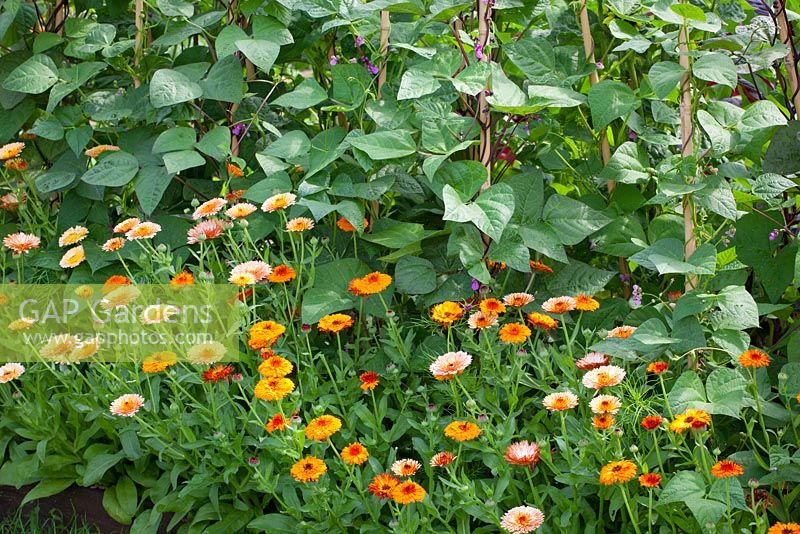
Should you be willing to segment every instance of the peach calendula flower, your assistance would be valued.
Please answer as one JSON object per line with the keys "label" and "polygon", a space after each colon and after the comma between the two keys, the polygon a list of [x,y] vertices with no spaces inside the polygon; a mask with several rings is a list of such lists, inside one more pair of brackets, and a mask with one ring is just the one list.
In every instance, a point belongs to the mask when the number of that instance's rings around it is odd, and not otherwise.
{"label": "peach calendula flower", "polygon": [[[0,209],[11,211],[15,211],[18,209],[20,202],[16,194],[12,192],[10,192],[0,196]],[[23,193],[23,200],[25,199],[25,195]]]}
{"label": "peach calendula flower", "polygon": [[294,384],[292,380],[284,377],[274,377],[272,378],[264,378],[257,383],[254,388],[254,395],[261,400],[270,401],[276,401],[282,399],[294,391]]}
{"label": "peach calendula flower", "polygon": [[482,434],[481,429],[476,424],[466,421],[453,421],[447,425],[444,431],[445,436],[461,442],[474,440]]}
{"label": "peach calendula flower", "polygon": [[748,349],[741,354],[738,358],[739,363],[746,368],[768,367],[770,363],[770,358],[768,354],[758,349]]}
{"label": "peach calendula flower", "polygon": [[126,233],[132,229],[136,226],[141,222],[139,218],[128,218],[115,225],[113,229],[113,233]]}
{"label": "peach calendula flower", "polygon": [[573,297],[565,296],[560,297],[554,297],[547,300],[542,304],[542,309],[548,313],[559,314],[563,314],[572,311],[576,309],[576,302]]}
{"label": "peach calendula flower", "polygon": [[412,459],[401,459],[394,462],[391,467],[392,472],[399,477],[411,477],[421,468],[421,464],[417,461]]}
{"label": "peach calendula flower", "polygon": [[656,488],[660,486],[661,480],[661,475],[656,473],[646,473],[638,477],[638,480],[641,487],[650,488]]}
{"label": "peach calendula flower", "polygon": [[375,389],[379,383],[380,377],[378,373],[368,371],[359,375],[359,379],[361,383],[360,388],[364,391],[370,391]]}
{"label": "peach calendula flower", "polygon": [[711,422],[711,417],[709,413],[703,410],[695,409],[687,409],[684,413],[676,415],[669,424],[669,429],[674,432],[681,434],[686,430],[694,429],[699,430],[706,428]]}
{"label": "peach calendula flower", "polygon": [[581,311],[585,311],[592,312],[597,310],[600,306],[599,302],[590,296],[581,294],[574,297],[575,303],[575,309]]}
{"label": "peach calendula flower", "polygon": [[243,177],[244,173],[241,168],[237,165],[232,163],[227,163],[226,168],[228,175],[232,177]]}
{"label": "peach calendula flower", "polygon": [[501,341],[508,343],[522,343],[530,337],[531,331],[528,327],[520,323],[508,323],[500,328],[498,334]]}
{"label": "peach calendula flower", "polygon": [[448,380],[463,372],[472,362],[472,355],[463,351],[449,352],[444,354],[431,363],[429,370],[437,380]]}
{"label": "peach calendula flower", "polygon": [[258,368],[258,372],[265,377],[283,377],[289,375],[293,369],[292,363],[288,360],[280,356],[272,355],[262,361]]}
{"label": "peach calendula flower", "polygon": [[626,375],[625,370],[617,366],[611,365],[606,365],[591,370],[586,373],[582,379],[582,383],[585,387],[598,390],[607,387],[615,386],[622,382]]}
{"label": "peach calendula flower", "polygon": [[618,397],[611,395],[599,395],[590,400],[590,408],[593,413],[598,414],[602,414],[607,413],[616,414],[619,410],[621,406],[621,402]]}
{"label": "peach calendula flower", "polygon": [[447,451],[437,453],[431,457],[430,462],[431,467],[445,467],[451,463],[457,458],[453,453]]}
{"label": "peach calendula flower", "polygon": [[433,320],[442,324],[445,326],[449,326],[463,316],[464,312],[463,307],[458,303],[450,301],[445,301],[433,306],[431,310],[431,315]]}
{"label": "peach calendula flower", "polygon": [[482,300],[479,304],[479,308],[484,314],[491,315],[491,314],[498,315],[502,314],[506,312],[506,305],[498,299],[491,298]]}
{"label": "peach calendula flower", "polygon": [[400,504],[409,504],[422,501],[425,497],[426,493],[425,489],[414,481],[408,480],[398,484],[392,489],[391,498],[396,502]]}
{"label": "peach calendula flower", "polygon": [[145,307],[141,315],[141,322],[144,324],[156,324],[171,321],[169,320],[180,312],[180,308],[177,306],[169,304],[153,304]]}
{"label": "peach calendula flower", "polygon": [[[107,286],[111,289],[100,302],[101,306],[104,310],[111,310],[124,307],[132,303],[142,295],[139,289],[132,285],[118,285],[114,286]],[[104,286],[103,291],[107,288]]]}
{"label": "peach calendula flower", "polygon": [[213,198],[199,205],[194,211],[192,215],[193,220],[197,220],[213,216],[220,212],[227,202],[224,198]]}
{"label": "peach calendula flower", "polygon": [[504,457],[509,464],[530,467],[531,468],[537,464],[540,458],[541,447],[536,443],[523,440],[509,445],[506,449]]}
{"label": "peach calendula flower", "polygon": [[[357,229],[344,217],[339,217],[336,223],[338,228],[345,232],[353,232]],[[369,220],[366,218],[364,218],[364,230],[369,226]]]}
{"label": "peach calendula flower", "polygon": [[612,427],[615,421],[615,419],[613,415],[609,413],[603,413],[592,416],[592,426],[597,429],[602,430],[606,430]]}
{"label": "peach calendula flower", "polygon": [[126,242],[125,238],[120,237],[116,237],[107,240],[102,246],[101,249],[106,252],[114,252],[122,249]]}
{"label": "peach calendula flower", "polygon": [[375,475],[367,488],[370,493],[381,499],[387,499],[391,498],[392,490],[401,482],[392,475],[387,473]]}
{"label": "peach calendula flower", "polygon": [[152,354],[145,358],[145,359],[142,363],[142,371],[146,373],[156,373],[161,372],[174,365],[177,363],[177,356],[174,352],[168,351],[160,351]]}
{"label": "peach calendula flower", "polygon": [[32,234],[28,234],[21,232],[6,235],[3,239],[3,243],[4,247],[12,251],[13,255],[19,255],[30,251],[39,247],[41,242],[40,238]]}
{"label": "peach calendula flower", "polygon": [[70,228],[64,231],[59,238],[58,243],[60,247],[73,245],[80,242],[87,237],[89,232],[87,228],[78,225]]}
{"label": "peach calendula flower", "polygon": [[126,417],[131,417],[136,414],[143,405],[145,401],[141,395],[137,394],[125,394],[114,400],[110,405],[110,412],[114,415]]}
{"label": "peach calendula flower", "polygon": [[581,358],[576,360],[575,364],[579,369],[588,371],[589,370],[606,365],[610,362],[610,356],[597,352],[590,352]]}
{"label": "peach calendula flower", "polygon": [[659,375],[667,371],[669,366],[669,362],[658,361],[654,362],[651,362],[646,369],[648,373]]}
{"label": "peach calendula flower", "polygon": [[236,190],[232,190],[225,195],[225,199],[230,202],[234,202],[239,200],[246,193],[246,189],[240,189]]}
{"label": "peach calendula flower", "polygon": [[537,312],[532,312],[527,315],[527,321],[534,327],[539,329],[548,331],[558,327],[559,324],[557,320],[545,314]]}
{"label": "peach calendula flower", "polygon": [[265,426],[265,429],[270,433],[276,431],[282,431],[286,429],[287,425],[286,419],[283,414],[277,413],[271,417]]}
{"label": "peach calendula flower", "polygon": [[545,273],[550,274],[548,273],[553,273],[553,269],[547,265],[541,262],[531,260],[529,263],[530,268],[534,271]]}
{"label": "peach calendula flower", "polygon": [[79,298],[86,299],[90,298],[94,294],[94,290],[91,286],[87,285],[81,285],[74,290],[74,292]]}
{"label": "peach calendula flower", "polygon": [[506,294],[503,298],[503,302],[508,306],[517,308],[521,308],[529,304],[534,301],[533,295],[527,293],[521,292]]}
{"label": "peach calendula flower", "polygon": [[324,441],[340,430],[342,425],[341,420],[334,416],[330,415],[322,415],[311,420],[307,425],[304,432],[307,439],[310,439],[320,441]]}
{"label": "peach calendula flower", "polygon": [[70,268],[74,268],[81,264],[86,258],[84,250],[82,245],[78,245],[66,251],[59,262],[60,266],[65,269]]}
{"label": "peach calendula flower", "polygon": [[80,346],[80,340],[75,336],[67,334],[52,335],[43,347],[39,351],[41,356],[46,359],[59,362],[66,362],[69,356],[74,350]]}
{"label": "peach calendula flower", "polygon": [[656,415],[650,415],[643,418],[641,422],[641,426],[647,430],[652,431],[659,427],[663,421],[663,417]]}
{"label": "peach calendula flower", "polygon": [[7,383],[18,378],[25,372],[25,368],[21,363],[11,363],[7,363],[1,366],[0,367],[0,383]]}
{"label": "peach calendula flower", "polygon": [[626,339],[631,337],[636,330],[636,327],[624,325],[612,329],[608,333],[606,337],[609,338],[615,338]]}
{"label": "peach calendula flower", "polygon": [[353,318],[351,316],[339,313],[324,316],[319,321],[317,326],[320,332],[337,333],[350,327],[354,324]]}
{"label": "peach calendula flower", "polygon": [[0,160],[4,161],[9,159],[14,158],[20,155],[25,147],[25,143],[21,142],[14,142],[3,145],[0,149]]}
{"label": "peach calendula flower", "polygon": [[717,478],[727,478],[740,476],[744,474],[744,468],[739,464],[730,460],[723,460],[718,462],[711,467],[711,474]]}
{"label": "peach calendula flower", "polygon": [[474,330],[481,330],[495,326],[497,324],[498,320],[497,316],[492,314],[486,314],[480,311],[478,311],[470,315],[467,322],[469,327]]}
{"label": "peach calendula flower", "polygon": [[244,202],[246,203],[239,203],[235,204],[226,210],[225,214],[232,219],[241,219],[245,218],[256,211],[257,207],[250,203]]}
{"label": "peach calendula flower", "polygon": [[22,171],[27,170],[29,165],[27,161],[22,158],[12,158],[4,162],[4,167],[10,170],[18,171]]}
{"label": "peach calendula flower", "polygon": [[266,263],[262,261],[256,260],[254,261],[248,261],[235,266],[231,271],[231,276],[243,273],[248,273],[253,275],[254,278],[258,283],[268,278],[272,271],[272,268]]}
{"label": "peach calendula flower", "polygon": [[343,461],[351,465],[358,465],[362,464],[368,460],[369,454],[367,448],[357,441],[346,446],[341,450],[340,455]]}
{"label": "peach calendula flower", "polygon": [[162,229],[160,225],[149,221],[145,221],[136,225],[125,233],[128,240],[151,239],[155,237]]}
{"label": "peach calendula flower", "polygon": [[248,343],[249,347],[256,350],[271,347],[287,329],[283,325],[271,320],[270,320],[256,322],[250,329]]}
{"label": "peach calendula flower", "polygon": [[184,272],[179,273],[172,277],[170,281],[170,286],[176,287],[180,287],[185,286],[194,285],[194,279],[193,274],[187,271],[182,271]]}
{"label": "peach calendula flower", "polygon": [[291,281],[295,279],[297,275],[296,271],[291,267],[287,265],[283,264],[277,266],[273,268],[271,273],[267,277],[267,281],[274,283],[285,283]]}
{"label": "peach calendula flower", "polygon": [[187,244],[195,244],[202,241],[208,241],[219,237],[224,232],[225,226],[217,219],[213,218],[199,223],[187,231]]}
{"label": "peach calendula flower", "polygon": [[634,463],[628,460],[612,461],[601,468],[599,480],[602,485],[610,485],[618,483],[624,484],[633,479],[636,475],[638,469]]}
{"label": "peach calendula flower", "polygon": [[197,364],[204,364],[209,365],[217,362],[223,359],[227,351],[225,347],[222,343],[215,341],[210,341],[194,345],[187,351],[187,355],[190,362]]}
{"label": "peach calendula flower", "polygon": [[8,329],[16,332],[26,330],[32,327],[35,323],[34,319],[26,317],[22,317],[13,321],[8,324]]}
{"label": "peach calendula flower", "polygon": [[544,523],[545,517],[542,511],[537,508],[528,506],[518,506],[507,511],[501,518],[500,525],[505,531],[514,534],[526,534],[535,531]]}
{"label": "peach calendula flower", "polygon": [[788,523],[777,522],[771,526],[767,532],[767,534],[800,534],[800,524],[792,522]]}
{"label": "peach calendula flower", "polygon": [[85,150],[84,154],[88,157],[92,158],[96,158],[105,152],[110,152],[119,151],[120,147],[114,145],[102,144]]}
{"label": "peach calendula flower", "polygon": [[290,471],[291,476],[296,480],[300,482],[317,482],[327,471],[327,467],[324,461],[314,456],[308,456],[296,462],[292,467]]}
{"label": "peach calendula flower", "polygon": [[297,217],[287,221],[285,228],[287,232],[302,232],[312,230],[314,227],[314,220],[310,218],[306,217]]}
{"label": "peach calendula flower", "polygon": [[251,273],[247,272],[241,272],[237,273],[231,273],[228,280],[232,284],[240,287],[244,287],[249,285],[253,285],[257,283],[255,276]]}
{"label": "peach calendula flower", "polygon": [[271,213],[273,212],[282,210],[295,204],[297,197],[292,193],[280,193],[268,198],[261,206],[262,211]]}
{"label": "peach calendula flower", "polygon": [[547,395],[543,400],[543,406],[550,411],[563,411],[574,408],[578,405],[578,398],[574,393],[567,391],[562,392],[557,392]]}
{"label": "peach calendula flower", "polygon": [[349,291],[357,296],[364,296],[376,294],[381,292],[390,286],[392,282],[392,277],[387,274],[379,272],[373,272],[362,277],[353,279],[349,282]]}
{"label": "peach calendula flower", "polygon": [[213,366],[203,372],[201,376],[204,382],[209,383],[216,383],[228,379],[234,370],[233,365],[218,365]]}

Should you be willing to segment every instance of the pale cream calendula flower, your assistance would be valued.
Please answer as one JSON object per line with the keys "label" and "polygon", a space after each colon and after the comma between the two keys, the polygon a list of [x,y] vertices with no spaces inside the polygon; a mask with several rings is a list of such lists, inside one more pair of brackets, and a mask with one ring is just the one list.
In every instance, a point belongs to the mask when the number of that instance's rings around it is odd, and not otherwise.
{"label": "pale cream calendula flower", "polygon": [[189,361],[196,364],[213,364],[223,359],[227,351],[227,350],[223,344],[215,341],[211,341],[192,346],[187,353]]}

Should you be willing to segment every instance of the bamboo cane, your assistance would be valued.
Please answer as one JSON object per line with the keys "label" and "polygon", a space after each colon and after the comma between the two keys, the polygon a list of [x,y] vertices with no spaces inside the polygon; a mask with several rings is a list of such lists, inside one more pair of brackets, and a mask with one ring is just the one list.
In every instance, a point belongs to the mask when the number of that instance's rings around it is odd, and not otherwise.
{"label": "bamboo cane", "polygon": [[388,54],[388,48],[390,29],[390,24],[389,11],[383,10],[380,14],[380,46],[379,51],[382,57],[382,62],[381,69],[378,76],[377,83],[377,98],[381,99],[381,91],[386,79],[386,61]]}
{"label": "bamboo cane", "polygon": [[[134,63],[134,67],[138,67],[140,63],[144,48],[144,4],[143,0],[135,0],[135,25],[136,29],[135,42]],[[142,84],[137,72],[137,74],[133,76],[134,87],[138,87]]]}
{"label": "bamboo cane", "polygon": [[[689,157],[694,153],[693,140],[692,106],[691,97],[690,68],[688,37],[688,32],[685,22],[679,33],[679,49],[680,57],[679,61],[684,70],[680,83],[680,126],[682,145],[681,153],[683,157]],[[690,193],[683,197],[682,205],[684,225],[684,257],[688,261],[697,248],[694,224],[694,204]],[[697,286],[697,277],[693,275],[687,275],[685,281],[685,291],[690,291]]]}

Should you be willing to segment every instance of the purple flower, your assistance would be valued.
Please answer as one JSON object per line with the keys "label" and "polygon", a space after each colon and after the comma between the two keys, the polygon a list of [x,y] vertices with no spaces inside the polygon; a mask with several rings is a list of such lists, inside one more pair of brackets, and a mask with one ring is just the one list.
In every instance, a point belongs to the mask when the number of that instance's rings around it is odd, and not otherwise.
{"label": "purple flower", "polygon": [[241,135],[245,128],[245,127],[243,123],[238,123],[231,128],[231,131],[232,135],[237,136],[237,137]]}
{"label": "purple flower", "polygon": [[329,62],[331,66],[336,65],[337,65],[338,61],[338,59],[336,55],[331,55],[333,56],[330,56]]}
{"label": "purple flower", "polygon": [[595,65],[598,70],[600,70],[604,69],[604,64],[601,62],[596,62]]}
{"label": "purple flower", "polygon": [[483,46],[479,44],[475,46],[475,55],[478,60],[482,60],[484,56],[483,53]]}
{"label": "purple flower", "polygon": [[619,275],[619,278],[621,282],[628,282],[630,279],[630,275],[628,274],[623,273]]}
{"label": "purple flower", "polygon": [[629,140],[634,141],[637,139],[638,136],[635,131],[629,130],[628,135]]}
{"label": "purple flower", "polygon": [[359,35],[360,36],[356,36],[355,40],[356,46],[362,46],[365,42],[365,41],[363,37]]}
{"label": "purple flower", "polygon": [[779,229],[775,229],[771,231],[769,235],[769,241],[775,241],[777,238],[779,234]]}
{"label": "purple flower", "polygon": [[480,287],[480,282],[476,279],[473,278],[471,283],[471,287],[472,291],[478,291]]}
{"label": "purple flower", "polygon": [[380,72],[380,68],[379,68],[374,65],[370,63],[368,63],[367,67],[370,72],[372,75],[376,75]]}
{"label": "purple flower", "polygon": [[642,302],[642,289],[639,285],[634,284],[632,289],[631,302],[632,307],[637,308],[641,306]]}

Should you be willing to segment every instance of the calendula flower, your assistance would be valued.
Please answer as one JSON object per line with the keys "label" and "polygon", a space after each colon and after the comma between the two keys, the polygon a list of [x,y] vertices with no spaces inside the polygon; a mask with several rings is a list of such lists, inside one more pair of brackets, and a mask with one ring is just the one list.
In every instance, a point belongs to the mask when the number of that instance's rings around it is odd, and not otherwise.
{"label": "calendula flower", "polygon": [[330,415],[323,415],[310,420],[305,429],[305,438],[320,441],[324,441],[340,430],[342,425],[341,420],[334,416]]}
{"label": "calendula flower", "polygon": [[392,282],[392,277],[387,274],[379,272],[374,272],[362,277],[351,280],[349,285],[349,289],[355,296],[365,296],[379,293],[386,289]]}
{"label": "calendula flower", "polygon": [[717,478],[721,478],[736,477],[744,474],[744,470],[742,466],[735,462],[730,460],[723,460],[714,464],[711,468],[711,474]]}
{"label": "calendula flower", "polygon": [[359,375],[359,379],[361,383],[360,388],[364,391],[374,390],[379,383],[380,376],[374,372],[369,371],[363,373]]}
{"label": "calendula flower", "polygon": [[581,311],[585,311],[592,312],[598,310],[600,305],[599,302],[590,296],[581,294],[574,297],[575,303],[575,309]]}
{"label": "calendula flower", "polygon": [[271,378],[264,378],[257,383],[254,389],[254,393],[257,398],[267,401],[276,401],[282,399],[291,393],[294,389],[294,383],[290,379],[283,377],[275,377]]}
{"label": "calendula flower", "polygon": [[498,315],[502,314],[506,312],[506,305],[498,299],[491,298],[482,300],[479,304],[479,308],[484,314],[491,315]]}
{"label": "calendula flower", "polygon": [[195,220],[199,220],[204,218],[213,216],[220,212],[227,202],[224,198],[213,198],[199,205],[192,214],[192,218]]}
{"label": "calendula flower", "polygon": [[241,272],[237,273],[231,273],[228,280],[230,283],[239,287],[243,287],[256,284],[257,280],[253,274],[248,272]]}
{"label": "calendula flower", "polygon": [[655,375],[661,374],[667,371],[669,366],[668,362],[656,361],[649,364],[647,368],[647,372],[653,374],[657,374]]}
{"label": "calendula flower", "polygon": [[748,349],[739,356],[738,360],[741,365],[746,368],[768,367],[770,363],[770,357],[764,352],[758,349]]}
{"label": "calendula flower", "polygon": [[174,316],[178,314],[180,310],[177,306],[168,304],[155,304],[146,306],[142,312],[140,319],[143,324],[156,324],[170,320]]}
{"label": "calendula flower", "polygon": [[32,234],[28,234],[21,232],[6,235],[3,239],[3,243],[4,247],[12,251],[13,255],[19,255],[30,251],[39,247],[41,242],[39,238]]}
{"label": "calendula flower", "polygon": [[582,383],[585,387],[598,390],[607,387],[616,386],[625,378],[626,374],[625,370],[617,366],[611,365],[606,365],[591,370],[586,373],[582,379]]}
{"label": "calendula flower", "polygon": [[112,275],[105,281],[101,290],[102,294],[105,295],[109,294],[120,286],[131,285],[131,280],[123,275]]}
{"label": "calendula flower", "polygon": [[660,486],[661,480],[661,475],[656,473],[646,473],[638,477],[639,483],[641,487],[650,488],[656,488]]}
{"label": "calendula flower", "polygon": [[227,172],[229,176],[238,178],[239,177],[243,177],[244,173],[241,168],[236,165],[232,163],[227,163],[226,168]]}
{"label": "calendula flower", "polygon": [[543,400],[543,406],[550,411],[563,411],[574,408],[578,405],[578,397],[574,394],[568,391],[557,392],[547,395]]}
{"label": "calendula flower", "polygon": [[246,193],[246,189],[240,189],[236,190],[232,190],[225,195],[225,199],[230,202],[234,202],[240,199]]}
{"label": "calendula flower", "polygon": [[156,223],[146,221],[138,224],[126,232],[125,236],[126,236],[128,240],[151,239],[155,237],[161,230],[161,226]]}
{"label": "calendula flower", "polygon": [[[115,285],[107,287],[110,289],[101,301],[101,307],[105,310],[111,310],[124,307],[134,302],[142,294],[135,286],[129,285]],[[106,287],[105,285],[103,289],[105,291]]]}
{"label": "calendula flower", "polygon": [[170,285],[174,287],[178,287],[194,285],[194,279],[193,274],[187,271],[182,272],[177,274],[170,280]]}
{"label": "calendula flower", "polygon": [[522,343],[530,337],[532,331],[526,326],[519,323],[508,323],[500,328],[498,334],[501,341],[508,343]]}
{"label": "calendula flower", "polygon": [[408,504],[422,501],[427,493],[424,488],[415,482],[409,480],[400,483],[393,488],[391,494],[391,498],[396,502],[400,504]]}
{"label": "calendula flower", "polygon": [[535,271],[544,273],[548,274],[553,273],[553,269],[547,265],[543,263],[536,261],[531,260],[529,263],[530,268]]}
{"label": "calendula flower", "polygon": [[507,268],[507,264],[504,262],[498,262],[491,260],[487,260],[487,265],[489,269],[495,269],[495,268],[499,271],[504,270]]}
{"label": "calendula flower", "polygon": [[253,213],[257,210],[256,206],[250,203],[244,202],[246,203],[239,203],[235,204],[226,210],[225,214],[232,219],[243,219]]}
{"label": "calendula flower", "polygon": [[647,430],[653,431],[660,426],[663,421],[663,417],[656,415],[651,415],[643,418],[641,422],[641,426]]}
{"label": "calendula flower", "polygon": [[560,297],[555,297],[549,299],[542,304],[542,309],[548,313],[559,314],[563,314],[572,311],[576,309],[576,302],[573,297],[565,296]]}
{"label": "calendula flower", "polygon": [[800,524],[792,522],[793,523],[787,523],[777,522],[771,526],[767,532],[767,534],[800,534]]}
{"label": "calendula flower", "polygon": [[[10,192],[0,196],[0,209],[11,211],[16,211],[18,208],[20,203],[19,199],[16,194]],[[23,193],[23,200],[25,198]]]}
{"label": "calendula flower", "polygon": [[50,337],[47,342],[40,350],[40,354],[43,358],[59,362],[66,362],[73,351],[80,346],[80,340],[74,336],[66,334],[58,334]]}
{"label": "calendula flower", "polygon": [[243,273],[252,274],[254,278],[258,283],[268,278],[272,271],[272,268],[267,263],[257,260],[255,261],[248,261],[235,266],[231,271],[231,276]]}
{"label": "calendula flower", "polygon": [[12,158],[4,162],[4,167],[10,170],[19,171],[23,171],[28,169],[28,163],[25,159],[21,158]]}
{"label": "calendula flower", "polygon": [[94,290],[91,286],[87,285],[82,285],[77,287],[74,292],[79,298],[86,299],[90,298],[94,294]]}
{"label": "calendula flower", "polygon": [[476,424],[465,421],[453,421],[447,425],[444,431],[445,436],[460,442],[469,441],[473,440],[480,436],[482,433],[481,429]]}
{"label": "calendula flower", "polygon": [[391,474],[385,473],[376,475],[368,486],[368,491],[380,499],[387,499],[391,498],[392,490],[401,482]]}
{"label": "calendula flower", "polygon": [[270,320],[256,322],[251,328],[249,334],[248,346],[256,350],[271,347],[287,329],[283,325],[271,320]]}
{"label": "calendula flower", "polygon": [[258,368],[258,372],[265,377],[283,377],[289,375],[293,369],[292,363],[288,360],[280,356],[274,355],[268,357],[262,361]]}
{"label": "calendula flower", "polygon": [[527,320],[530,324],[536,328],[543,330],[551,330],[558,327],[559,324],[557,320],[545,314],[537,312],[532,312],[527,315]]}
{"label": "calendula flower", "polygon": [[125,238],[120,237],[116,237],[107,240],[102,246],[101,249],[106,252],[114,252],[122,249],[126,242]]}
{"label": "calendula flower", "polygon": [[313,219],[306,217],[298,217],[287,221],[286,226],[286,232],[302,232],[312,230],[314,227],[314,223]]}
{"label": "calendula flower", "polygon": [[615,421],[615,419],[613,415],[609,413],[603,413],[592,416],[592,426],[597,429],[602,430],[606,430],[612,427]]}
{"label": "calendula flower", "polygon": [[194,345],[187,351],[187,355],[190,362],[197,364],[204,364],[209,365],[217,362],[223,359],[227,351],[225,347],[222,343],[215,341],[210,341]]}
{"label": "calendula flower", "polygon": [[417,461],[412,459],[401,459],[394,462],[391,467],[392,472],[399,477],[411,477],[421,468],[421,464]]}
{"label": "calendula flower", "polygon": [[127,233],[135,227],[141,223],[140,218],[127,218],[114,226],[113,231],[115,233]]}
{"label": "calendula flower", "polygon": [[518,506],[507,511],[501,518],[500,525],[504,530],[512,534],[524,534],[532,532],[539,528],[544,523],[545,517],[542,511],[537,508],[528,506]]}
{"label": "calendula flower", "polygon": [[17,379],[25,372],[25,368],[22,364],[18,363],[6,363],[0,367],[0,383],[7,383],[13,380]]}
{"label": "calendula flower", "polygon": [[445,301],[433,306],[431,313],[433,320],[447,326],[449,326],[463,316],[464,311],[461,305],[455,302],[449,301]]}
{"label": "calendula flower", "polygon": [[324,461],[314,456],[308,456],[296,462],[292,467],[290,471],[291,476],[296,480],[300,482],[317,482],[327,471],[327,467]]}
{"label": "calendula flower", "polygon": [[120,147],[114,145],[102,144],[85,150],[84,154],[88,157],[92,158],[96,158],[105,152],[110,152],[119,151]]}
{"label": "calendula flower", "polygon": [[3,145],[0,149],[0,160],[4,161],[9,159],[14,158],[20,155],[25,147],[25,143],[21,142],[14,142]]}
{"label": "calendula flower", "polygon": [[277,413],[271,417],[265,426],[265,429],[270,433],[277,431],[282,431],[286,429],[287,424],[285,418],[282,413]]}
{"label": "calendula flower", "polygon": [[[357,229],[344,217],[339,217],[336,224],[337,224],[338,228],[345,232],[353,232]],[[368,219],[364,218],[364,228],[366,229],[369,225]]]}
{"label": "calendula flower", "polygon": [[277,266],[273,268],[272,272],[267,276],[267,281],[274,283],[285,283],[291,281],[295,279],[297,275],[295,270],[291,267],[287,265],[283,264]]}
{"label": "calendula flower", "polygon": [[636,327],[623,325],[615,328],[608,332],[607,338],[615,338],[626,339],[632,336],[635,331],[636,331]]}
{"label": "calendula flower", "polygon": [[618,483],[627,483],[635,477],[638,469],[634,463],[628,460],[622,460],[620,461],[614,461],[607,464],[601,469],[599,480],[602,485],[610,485]]}
{"label": "calendula flower", "polygon": [[268,198],[261,206],[262,211],[271,213],[277,211],[282,210],[295,204],[296,202],[296,195],[289,193],[280,193]]}
{"label": "calendula flower", "polygon": [[516,293],[513,293],[503,296],[503,302],[508,306],[517,308],[521,308],[529,304],[534,301],[534,296],[527,293],[520,292]]}
{"label": "calendula flower", "polygon": [[610,356],[597,352],[590,352],[581,358],[576,360],[575,364],[579,369],[588,371],[608,364],[610,360]]}
{"label": "calendula flower", "polygon": [[455,460],[456,456],[450,452],[446,451],[437,453],[431,457],[430,462],[431,467],[439,467],[439,468],[447,466]]}
{"label": "calendula flower", "polygon": [[495,326],[498,320],[497,315],[490,314],[488,315],[480,311],[477,311],[469,316],[468,321],[468,326],[474,330],[481,330]]}
{"label": "calendula flower", "polygon": [[429,367],[430,371],[437,380],[448,380],[457,375],[462,373],[472,363],[472,356],[465,352],[460,351],[456,352],[449,352],[437,358]]}
{"label": "calendula flower", "polygon": [[220,236],[225,231],[225,227],[217,218],[212,218],[199,223],[187,231],[187,244],[195,244],[201,241],[207,241],[212,240]]}
{"label": "calendula flower", "polygon": [[82,226],[74,226],[64,231],[59,238],[58,243],[60,247],[73,245],[82,241],[89,233],[88,229]]}
{"label": "calendula flower", "polygon": [[697,409],[687,409],[685,413],[676,415],[669,425],[670,430],[680,434],[686,430],[693,429],[697,430],[706,428],[711,422],[711,416],[706,411]]}
{"label": "calendula flower", "polygon": [[317,327],[321,332],[336,333],[350,327],[354,324],[353,318],[348,315],[337,313],[324,316],[319,321]]}
{"label": "calendula flower", "polygon": [[504,457],[509,464],[530,467],[531,468],[537,464],[540,458],[541,447],[536,443],[523,440],[509,445],[506,449]]}
{"label": "calendula flower", "polygon": [[140,394],[125,394],[114,400],[110,405],[110,410],[111,414],[124,417],[131,417],[137,413],[144,404],[145,400]]}
{"label": "calendula flower", "polygon": [[590,407],[593,413],[598,414],[608,413],[615,414],[617,413],[621,406],[621,402],[618,397],[611,395],[599,395],[590,400]]}
{"label": "calendula flower", "polygon": [[357,441],[344,447],[340,453],[340,455],[343,461],[351,465],[360,465],[367,461],[369,454],[367,448]]}
{"label": "calendula flower", "polygon": [[146,373],[156,373],[161,372],[174,365],[177,363],[177,356],[174,352],[168,351],[159,351],[148,356],[142,363],[142,371]]}
{"label": "calendula flower", "polygon": [[202,374],[202,379],[208,383],[214,383],[227,380],[234,371],[234,367],[231,365],[215,365],[206,370]]}
{"label": "calendula flower", "polygon": [[22,317],[11,322],[7,325],[9,330],[17,332],[21,331],[26,330],[32,327],[35,323],[34,319],[26,317]]}
{"label": "calendula flower", "polygon": [[74,268],[81,264],[86,258],[84,250],[82,245],[78,245],[66,251],[59,263],[60,266],[65,269],[70,268]]}

